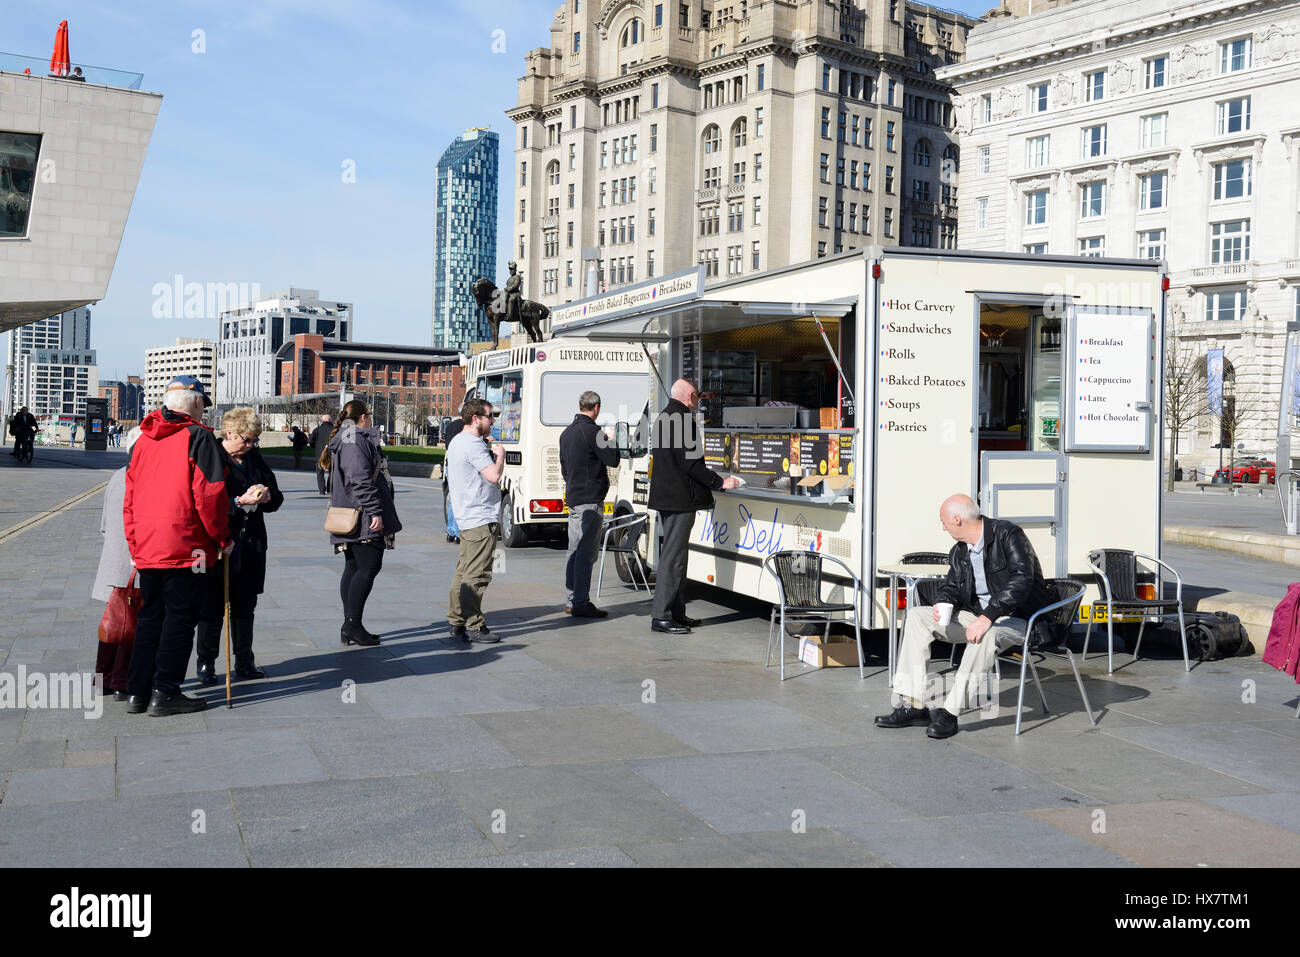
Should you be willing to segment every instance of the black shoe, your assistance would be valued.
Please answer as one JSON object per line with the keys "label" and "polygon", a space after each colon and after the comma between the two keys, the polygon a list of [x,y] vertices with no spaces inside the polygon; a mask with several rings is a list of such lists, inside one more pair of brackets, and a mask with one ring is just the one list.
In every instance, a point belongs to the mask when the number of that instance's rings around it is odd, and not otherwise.
{"label": "black shoe", "polygon": [[203,699],[193,698],[180,693],[167,695],[160,691],[155,691],[149,700],[148,711],[149,716],[167,716],[197,712],[205,709],[207,703]]}
{"label": "black shoe", "polygon": [[379,639],[365,631],[359,619],[346,619],[340,631],[341,644],[348,645],[356,644],[362,646],[376,646],[380,644]]}
{"label": "black shoe", "polygon": [[461,540],[458,536],[448,535],[446,537],[447,543],[456,544],[460,544]]}
{"label": "black shoe", "polygon": [[117,702],[127,701],[129,698],[128,692],[124,691],[113,691],[113,700]]}
{"label": "black shoe", "polygon": [[884,728],[900,728],[931,723],[931,712],[925,708],[914,708],[900,703],[890,714],[877,716],[874,722],[876,726]]}
{"label": "black shoe", "polygon": [[566,608],[566,613],[574,617],[583,618],[605,618],[609,616],[609,611],[598,608],[590,601],[582,605]]}
{"label": "black shoe", "polygon": [[680,617],[674,616],[673,621],[677,625],[689,628],[699,627],[703,624],[702,620],[684,615]]}
{"label": "black shoe", "polygon": [[950,737],[958,733],[958,720],[956,716],[944,709],[939,708],[934,710],[932,720],[927,730],[927,736],[936,739],[942,739]]}
{"label": "black shoe", "polygon": [[250,663],[245,665],[236,665],[235,676],[244,680],[253,680],[264,679],[268,677],[267,672]]}
{"label": "black shoe", "polygon": [[151,695],[129,695],[127,699],[127,705],[126,710],[128,714],[137,714],[144,713],[147,709],[149,705]]}
{"label": "black shoe", "polygon": [[650,626],[652,631],[676,635],[691,634],[691,629],[687,626],[678,624],[671,620],[653,619],[652,617]]}
{"label": "black shoe", "polygon": [[502,640],[500,636],[493,634],[485,625],[482,629],[467,633],[468,641],[478,643],[497,643]]}
{"label": "black shoe", "polygon": [[217,683],[214,662],[209,660],[199,660],[197,666],[197,676],[201,685],[211,685]]}
{"label": "black shoe", "polygon": [[450,626],[448,638],[454,641],[467,642],[470,640],[467,630],[464,625],[454,625]]}

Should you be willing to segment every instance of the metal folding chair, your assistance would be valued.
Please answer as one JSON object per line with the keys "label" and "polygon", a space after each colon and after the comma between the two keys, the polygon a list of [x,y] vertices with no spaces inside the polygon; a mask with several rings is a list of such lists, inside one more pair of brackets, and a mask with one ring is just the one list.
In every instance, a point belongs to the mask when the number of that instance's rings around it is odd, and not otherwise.
{"label": "metal folding chair", "polygon": [[[1190,672],[1190,666],[1181,593],[1181,577],[1173,567],[1157,558],[1128,550],[1114,549],[1099,549],[1089,553],[1090,565],[1102,583],[1107,616],[1108,658],[1108,673],[1113,673],[1113,623],[1115,612],[1135,612],[1141,615],[1137,641],[1134,646],[1133,657],[1137,661],[1144,629],[1148,619],[1153,618],[1157,621],[1177,616],[1186,670]],[[1174,599],[1139,599],[1136,593],[1137,559],[1153,563],[1174,575],[1176,582],[1176,595]],[[1086,631],[1082,655],[1085,661],[1094,617],[1090,614]]]}
{"label": "metal folding chair", "polygon": [[[651,591],[646,571],[639,552],[636,547],[636,541],[649,518],[648,513],[634,513],[617,517],[605,522],[602,527],[602,542],[599,562],[596,598],[600,597],[603,578],[604,561],[607,553],[622,554],[627,556],[629,575],[635,588],[644,587],[647,591]],[[637,581],[638,571],[643,581]],[[611,545],[611,536],[615,536],[615,541]]]}
{"label": "metal folding chair", "polygon": [[[780,624],[780,679],[784,681],[786,622],[820,621],[824,623],[823,642],[828,638],[830,626],[835,620],[853,621],[857,645],[860,679],[865,677],[860,622],[861,582],[846,563],[838,559],[808,550],[788,550],[769,554],[762,567],[776,579],[779,600],[773,606],[770,618],[767,656],[765,667],[769,667],[774,641],[774,629]],[[849,603],[830,603],[822,600],[823,564],[828,562],[837,566],[853,584],[853,601]],[[844,614],[844,619],[833,618],[838,614]]]}

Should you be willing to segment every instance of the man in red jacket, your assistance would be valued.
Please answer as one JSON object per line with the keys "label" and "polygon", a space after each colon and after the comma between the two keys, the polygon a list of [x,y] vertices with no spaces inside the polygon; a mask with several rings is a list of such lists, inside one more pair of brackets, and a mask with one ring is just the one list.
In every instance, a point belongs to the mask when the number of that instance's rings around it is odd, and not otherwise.
{"label": "man in red jacket", "polygon": [[229,527],[224,467],[219,443],[212,430],[198,421],[211,401],[197,377],[180,375],[168,384],[163,409],[152,411],[141,424],[141,435],[132,450],[127,472],[123,516],[128,546],[141,580],[142,601],[128,678],[128,713],[163,716],[203,710],[205,701],[183,695],[179,688],[187,669],[205,591],[220,585],[219,556],[233,548]]}

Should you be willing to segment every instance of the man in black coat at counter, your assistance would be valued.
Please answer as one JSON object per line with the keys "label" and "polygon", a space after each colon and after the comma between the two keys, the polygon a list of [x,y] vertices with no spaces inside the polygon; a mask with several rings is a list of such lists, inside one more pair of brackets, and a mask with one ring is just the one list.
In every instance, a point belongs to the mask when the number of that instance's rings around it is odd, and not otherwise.
{"label": "man in black coat at counter", "polygon": [[569,511],[566,571],[567,613],[576,617],[605,618],[609,612],[597,608],[590,599],[591,572],[596,558],[596,545],[603,518],[603,503],[609,488],[608,469],[619,466],[619,450],[596,423],[601,403],[599,393],[585,390],[578,399],[578,411],[573,421],[562,433],[559,442],[561,470],[566,489],[565,502]]}
{"label": "man in black coat at counter", "polygon": [[733,476],[724,479],[705,465],[702,441],[694,415],[699,403],[699,392],[691,381],[680,379],[672,387],[670,400],[660,414],[654,426],[653,456],[648,507],[658,511],[663,538],[656,580],[651,626],[653,631],[679,635],[687,634],[702,622],[686,615],[684,592],[686,579],[689,539],[697,510],[708,509],[714,505],[713,491],[735,489],[740,481]]}

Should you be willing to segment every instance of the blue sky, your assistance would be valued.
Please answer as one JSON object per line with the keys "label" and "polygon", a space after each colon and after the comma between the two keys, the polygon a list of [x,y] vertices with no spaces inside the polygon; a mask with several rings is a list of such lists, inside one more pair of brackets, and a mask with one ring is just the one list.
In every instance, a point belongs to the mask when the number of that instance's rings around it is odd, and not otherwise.
{"label": "blue sky", "polygon": [[[216,321],[153,318],[153,286],[180,274],[186,282],[259,283],[263,292],[291,285],[319,289],[324,297],[355,303],[358,340],[427,344],[430,340],[435,165],[444,148],[467,127],[489,126],[502,136],[500,235],[508,236],[513,193],[513,128],[502,112],[514,104],[525,51],[549,44],[549,25],[562,0],[226,0],[220,3],[134,0],[130,4],[67,0],[10,5],[6,10],[0,51],[48,57],[59,20],[68,19],[72,63],[144,73],[143,89],[163,94],[162,106],[108,292],[93,312],[92,335],[103,380],[143,373],[144,349],[186,335],[213,337]],[[951,0],[943,5],[977,15],[995,5],[994,0]],[[495,30],[505,30],[505,53],[492,52]],[[343,163],[355,163],[355,183],[343,182]],[[206,52],[193,52],[195,30],[201,30]],[[508,256],[509,241],[499,245],[502,269]]]}

